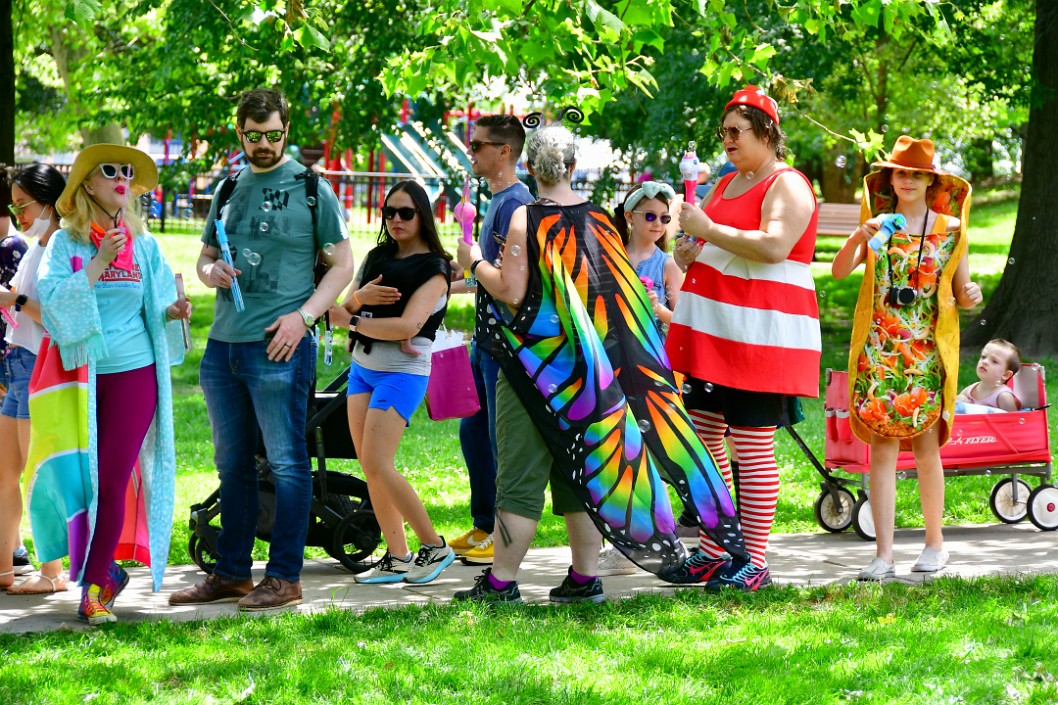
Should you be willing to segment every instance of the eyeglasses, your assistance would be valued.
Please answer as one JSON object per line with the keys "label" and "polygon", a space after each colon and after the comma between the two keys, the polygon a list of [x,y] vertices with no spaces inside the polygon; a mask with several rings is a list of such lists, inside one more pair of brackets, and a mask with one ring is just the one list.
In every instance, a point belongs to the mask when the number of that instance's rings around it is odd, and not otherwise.
{"label": "eyeglasses", "polygon": [[646,222],[651,223],[660,218],[661,223],[666,225],[670,223],[672,219],[672,216],[668,214],[659,214],[648,211],[633,211],[631,213],[643,215]]}
{"label": "eyeglasses", "polygon": [[727,138],[729,138],[733,141],[738,141],[742,133],[754,129],[751,127],[741,128],[732,126],[730,127],[725,127],[721,126],[716,128],[715,135],[719,140],[723,141]]}
{"label": "eyeglasses", "polygon": [[416,208],[410,207],[400,207],[400,208],[385,206],[382,210],[384,218],[387,220],[392,220],[398,217],[403,221],[409,221],[413,219],[418,212]]}
{"label": "eyeglasses", "polygon": [[98,169],[103,176],[108,179],[116,179],[120,173],[121,176],[131,181],[134,176],[134,167],[130,164],[122,164],[104,163],[98,165]]}
{"label": "eyeglasses", "polygon": [[501,146],[507,144],[503,142],[486,141],[478,140],[471,140],[469,144],[470,151],[473,153],[477,153],[482,147],[487,145],[496,146]]}
{"label": "eyeglasses", "polygon": [[15,205],[14,203],[8,204],[8,208],[12,215],[18,217],[31,205],[38,203],[37,201],[30,201],[21,205]]}
{"label": "eyeglasses", "polygon": [[282,129],[276,129],[263,132],[255,130],[244,131],[242,135],[248,142],[256,144],[265,136],[270,143],[279,143],[283,138],[286,131]]}

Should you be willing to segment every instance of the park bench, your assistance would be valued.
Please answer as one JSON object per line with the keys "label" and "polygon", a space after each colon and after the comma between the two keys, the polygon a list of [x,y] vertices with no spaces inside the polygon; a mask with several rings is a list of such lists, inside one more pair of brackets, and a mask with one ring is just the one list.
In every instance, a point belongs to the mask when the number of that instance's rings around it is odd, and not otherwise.
{"label": "park bench", "polygon": [[860,224],[860,212],[861,206],[857,204],[839,203],[820,203],[817,226],[817,237],[838,237],[847,238]]}

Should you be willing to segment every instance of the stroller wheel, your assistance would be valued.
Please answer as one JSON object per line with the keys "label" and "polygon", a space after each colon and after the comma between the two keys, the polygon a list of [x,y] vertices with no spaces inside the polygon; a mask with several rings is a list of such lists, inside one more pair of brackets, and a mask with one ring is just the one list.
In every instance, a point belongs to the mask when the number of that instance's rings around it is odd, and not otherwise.
{"label": "stroller wheel", "polygon": [[[1029,497],[1032,491],[1028,484],[1019,478],[1016,482],[1011,478],[1004,478],[995,484],[990,495],[990,507],[993,513],[1000,521],[1010,524],[1021,522],[1027,516]],[[1018,495],[1015,499],[1015,490]]]}
{"label": "stroller wheel", "polygon": [[325,547],[329,555],[338,560],[345,568],[354,573],[363,572],[371,568],[373,564],[362,562],[375,551],[381,541],[381,533],[373,512],[369,509],[362,509],[344,516],[335,528],[333,542],[330,547]]}
{"label": "stroller wheel", "polygon": [[1028,501],[1029,508],[1028,513],[1031,522],[1042,531],[1053,531],[1058,529],[1058,488],[1048,485],[1040,485],[1030,495]]}
{"label": "stroller wheel", "polygon": [[188,551],[193,561],[207,574],[212,574],[216,564],[216,557],[213,551],[213,547],[208,545],[206,541],[201,537],[196,535],[191,535],[189,540]]}
{"label": "stroller wheel", "polygon": [[852,512],[855,500],[851,492],[844,488],[837,488],[832,491],[825,488],[818,497],[814,504],[814,514],[817,521],[822,528],[833,533],[839,533],[847,529],[852,524]]}
{"label": "stroller wheel", "polygon": [[874,541],[876,537],[875,526],[869,500],[866,496],[862,496],[853,507],[852,520],[855,533],[863,539],[869,541]]}

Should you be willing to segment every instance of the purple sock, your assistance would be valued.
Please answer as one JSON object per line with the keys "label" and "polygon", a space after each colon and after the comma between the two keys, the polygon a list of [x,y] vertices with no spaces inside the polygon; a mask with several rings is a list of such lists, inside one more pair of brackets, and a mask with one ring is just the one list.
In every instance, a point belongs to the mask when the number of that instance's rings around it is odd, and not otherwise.
{"label": "purple sock", "polygon": [[569,571],[569,575],[572,580],[579,585],[584,585],[595,579],[595,576],[586,576],[579,574],[576,570],[571,567]]}
{"label": "purple sock", "polygon": [[494,574],[490,572],[488,578],[490,584],[494,589],[498,590],[502,590],[508,587],[513,581],[503,581],[496,578]]}

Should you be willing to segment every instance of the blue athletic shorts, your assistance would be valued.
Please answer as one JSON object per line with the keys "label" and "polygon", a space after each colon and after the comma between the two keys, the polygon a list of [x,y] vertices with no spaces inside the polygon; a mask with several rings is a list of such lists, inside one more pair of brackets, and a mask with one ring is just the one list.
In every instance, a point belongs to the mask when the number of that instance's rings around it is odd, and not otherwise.
{"label": "blue athletic shorts", "polygon": [[384,410],[393,408],[410,424],[411,417],[425,397],[429,376],[394,372],[383,372],[367,369],[354,362],[350,367],[347,391],[348,396],[364,393],[371,393],[369,408]]}

